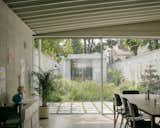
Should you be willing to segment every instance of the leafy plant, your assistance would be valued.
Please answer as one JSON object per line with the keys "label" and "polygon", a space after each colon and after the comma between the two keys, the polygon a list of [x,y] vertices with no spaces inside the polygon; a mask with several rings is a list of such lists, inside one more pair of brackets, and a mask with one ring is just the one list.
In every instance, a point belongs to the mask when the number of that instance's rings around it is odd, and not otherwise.
{"label": "leafy plant", "polygon": [[130,50],[131,51],[132,51],[134,55],[137,55],[138,54],[138,50],[139,46],[143,46],[144,44],[142,40],[138,39],[126,39],[124,43],[127,47],[128,45],[128,47]]}
{"label": "leafy plant", "polygon": [[149,50],[152,50],[150,51],[157,49],[159,49],[160,47],[160,41],[157,39],[147,39],[143,40],[144,45],[147,45]]}
{"label": "leafy plant", "polygon": [[115,84],[116,86],[120,85],[121,82],[123,78],[122,74],[120,70],[116,69],[109,68],[108,71],[108,81]]}
{"label": "leafy plant", "polygon": [[[100,99],[100,93],[101,86],[96,83],[97,82],[92,81],[88,81],[80,82],[71,80],[61,79],[56,79],[55,82],[56,83],[54,87],[55,87],[55,89],[51,94],[49,98],[49,101],[55,102],[62,101],[99,101]],[[124,90],[138,90],[142,93],[145,92],[145,87],[143,86],[136,86],[132,83],[128,81],[124,81],[118,86],[117,86],[113,83],[104,83],[103,90],[103,99],[107,101],[111,101],[115,92],[118,93],[122,92]]]}
{"label": "leafy plant", "polygon": [[42,102],[42,106],[46,106],[46,104],[48,100],[50,95],[49,94],[53,92],[55,89],[53,85],[54,83],[54,77],[53,77],[54,75],[53,71],[55,70],[44,71],[40,69],[39,72],[34,72],[33,70],[32,74],[38,79],[39,88],[38,89],[40,96],[41,94]]}
{"label": "leafy plant", "polygon": [[149,90],[153,91],[159,88],[159,83],[160,77],[157,72],[157,71],[153,65],[149,65],[149,67],[148,65],[144,72],[144,74],[141,74],[141,78],[143,82],[144,86],[145,84]]}

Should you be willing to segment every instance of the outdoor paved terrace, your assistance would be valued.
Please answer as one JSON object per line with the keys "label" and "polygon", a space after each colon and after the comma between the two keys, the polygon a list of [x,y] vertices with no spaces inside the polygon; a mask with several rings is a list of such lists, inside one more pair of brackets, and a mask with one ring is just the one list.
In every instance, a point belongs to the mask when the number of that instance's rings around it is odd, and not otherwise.
{"label": "outdoor paved terrace", "polygon": [[[96,114],[101,113],[101,102],[63,102],[61,103],[50,103],[48,104],[49,108],[49,113],[52,114]],[[111,102],[103,102],[103,112],[104,114],[108,114],[112,115],[113,113],[113,103]]]}
{"label": "outdoor paved terrace", "polygon": [[49,119],[44,119],[40,121],[41,128],[113,128],[113,103],[111,102],[103,102],[104,111],[104,115],[99,114],[101,109],[101,102],[63,102],[61,103],[49,103]]}

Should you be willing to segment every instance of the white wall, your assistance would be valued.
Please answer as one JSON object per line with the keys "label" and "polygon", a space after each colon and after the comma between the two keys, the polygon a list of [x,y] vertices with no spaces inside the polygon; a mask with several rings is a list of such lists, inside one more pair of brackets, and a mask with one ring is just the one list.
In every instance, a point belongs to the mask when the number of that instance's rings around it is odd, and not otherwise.
{"label": "white wall", "polygon": [[[45,71],[54,69],[59,67],[59,64],[55,61],[49,56],[45,55],[41,52],[40,63],[41,63],[40,66],[41,64],[41,69]],[[32,50],[34,51],[33,54],[33,59],[34,57],[33,62],[33,66],[34,70],[37,70],[39,67],[39,51],[36,49]]]}
{"label": "white wall", "polygon": [[23,23],[7,6],[2,0],[0,0],[0,67],[1,67],[5,68],[6,72],[6,88],[9,99],[11,99],[12,95],[15,93],[19,83],[19,78],[17,77],[21,76],[21,84],[25,84],[22,86],[25,86],[27,90],[27,95],[29,88],[30,84],[29,73],[31,72],[32,66],[32,35],[33,33],[30,28]]}
{"label": "white wall", "polygon": [[137,83],[141,82],[141,74],[143,74],[145,69],[146,69],[149,64],[154,65],[154,66],[157,70],[157,71],[160,76],[160,50],[156,50],[148,52],[147,52],[141,55],[135,56],[125,60],[119,61],[110,65],[111,67],[116,68],[122,71],[122,73],[126,79],[131,80],[129,81],[133,81]]}

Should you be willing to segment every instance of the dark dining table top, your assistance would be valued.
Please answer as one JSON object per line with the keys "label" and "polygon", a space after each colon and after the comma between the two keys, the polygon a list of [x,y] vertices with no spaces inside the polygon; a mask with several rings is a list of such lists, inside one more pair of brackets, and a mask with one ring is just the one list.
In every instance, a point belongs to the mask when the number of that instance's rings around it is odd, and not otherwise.
{"label": "dark dining table top", "polygon": [[[152,116],[159,117],[160,117],[160,95],[151,95],[150,93],[150,98],[148,101],[145,97],[145,94],[121,94],[120,96],[125,98],[129,100],[129,102],[130,102],[137,105],[138,108],[142,111]],[[155,101],[156,98],[156,103]]]}

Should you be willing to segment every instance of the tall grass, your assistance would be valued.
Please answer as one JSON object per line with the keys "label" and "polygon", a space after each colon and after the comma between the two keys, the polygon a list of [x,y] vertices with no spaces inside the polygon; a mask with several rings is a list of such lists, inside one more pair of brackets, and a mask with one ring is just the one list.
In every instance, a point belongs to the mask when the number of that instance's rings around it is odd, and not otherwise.
{"label": "tall grass", "polygon": [[[50,95],[49,101],[99,101],[101,96],[101,85],[100,85],[93,81],[87,81],[81,82],[70,80],[60,79],[56,79],[53,86],[55,86],[56,89]],[[111,101],[114,93],[119,93],[123,91],[124,90],[132,90],[137,89],[141,91],[139,92],[144,92],[144,87],[140,86],[136,86],[130,84],[132,83],[128,83],[126,84],[125,82],[119,86],[117,86],[112,83],[104,83],[103,88],[103,96],[104,100],[109,101]]]}

